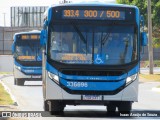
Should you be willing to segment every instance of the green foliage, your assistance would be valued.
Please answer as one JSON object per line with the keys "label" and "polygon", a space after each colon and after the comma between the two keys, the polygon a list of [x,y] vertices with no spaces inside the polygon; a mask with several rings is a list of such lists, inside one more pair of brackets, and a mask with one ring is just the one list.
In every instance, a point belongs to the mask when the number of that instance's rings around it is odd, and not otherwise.
{"label": "green foliage", "polygon": [[[142,69],[144,67],[149,67],[149,61],[141,61],[141,65]],[[154,67],[160,67],[160,60],[154,60],[153,63],[154,63]]]}
{"label": "green foliage", "polygon": [[159,16],[160,10],[160,1],[156,2],[157,3],[153,6],[155,7],[151,9],[153,9],[153,22],[154,24],[152,25],[156,26],[160,26],[160,14]]}
{"label": "green foliage", "polygon": [[115,0],[118,2],[116,3],[125,4],[130,4],[130,1],[132,0]]}
{"label": "green foliage", "polygon": [[160,39],[158,38],[153,38],[153,47],[156,48],[160,48]]}
{"label": "green foliage", "polygon": [[9,105],[13,104],[13,101],[10,96],[6,91],[5,89],[4,91],[4,86],[3,88],[2,84],[0,84],[0,105]]}
{"label": "green foliage", "polygon": [[122,4],[126,4],[133,5],[137,6],[140,10],[140,14],[144,16],[145,22],[146,25],[147,23],[147,1],[145,0],[116,0],[117,3]]}
{"label": "green foliage", "polygon": [[[152,17],[153,33],[153,46],[157,48],[160,47],[160,14],[159,16],[160,12],[160,0],[151,0]],[[145,22],[145,26],[149,26],[147,24],[148,19],[147,21],[147,0],[115,0],[118,2],[116,3],[122,4],[126,4],[133,5],[137,6],[140,10],[140,14],[144,16]]]}

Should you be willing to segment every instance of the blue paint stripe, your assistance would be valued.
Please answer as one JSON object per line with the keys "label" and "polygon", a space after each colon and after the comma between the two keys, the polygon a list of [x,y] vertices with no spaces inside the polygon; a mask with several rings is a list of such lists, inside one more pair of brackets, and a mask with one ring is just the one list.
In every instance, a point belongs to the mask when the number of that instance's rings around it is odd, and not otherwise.
{"label": "blue paint stripe", "polygon": [[119,80],[123,79],[127,77],[127,74],[123,74],[122,76],[81,76],[71,75],[67,75],[60,73],[59,74],[59,75],[61,78],[73,80]]}
{"label": "blue paint stripe", "polygon": [[47,62],[46,63],[46,70],[56,75],[58,75],[58,70],[57,70]]}
{"label": "blue paint stripe", "polygon": [[32,66],[29,67],[23,66],[14,60],[14,64],[22,69],[21,70],[21,71],[27,74],[37,74],[41,75],[42,73],[42,67],[30,67]]}
{"label": "blue paint stripe", "polygon": [[87,86],[79,85],[82,84],[82,82],[78,82],[80,83],[76,82],[72,82],[75,84],[77,84],[72,86],[67,86],[68,84],[66,80],[62,79],[60,79],[61,84],[62,84],[68,88],[72,90],[89,90],[104,91],[113,91],[117,89],[125,84],[125,80],[124,80],[117,82],[95,82],[97,83],[93,82],[83,82],[85,84],[87,84]]}
{"label": "blue paint stripe", "polygon": [[139,72],[139,65],[138,63],[135,67],[128,72],[128,77]]}
{"label": "blue paint stripe", "polygon": [[52,10],[51,6],[48,10],[48,21],[50,24],[52,17]]}

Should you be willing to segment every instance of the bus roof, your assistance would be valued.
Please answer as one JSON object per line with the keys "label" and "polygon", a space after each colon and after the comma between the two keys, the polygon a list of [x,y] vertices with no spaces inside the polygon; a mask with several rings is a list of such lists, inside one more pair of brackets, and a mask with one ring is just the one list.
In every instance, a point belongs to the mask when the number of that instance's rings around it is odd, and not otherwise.
{"label": "bus roof", "polygon": [[122,4],[112,3],[107,3],[103,1],[99,1],[95,0],[96,1],[88,1],[74,2],[70,3],[58,4],[54,4],[49,7],[48,8],[45,12],[44,15],[44,20],[47,19],[49,10],[55,7],[68,6],[96,6],[109,7],[107,6],[112,7],[116,7],[127,8],[131,8],[138,9],[138,7],[133,5]]}
{"label": "bus roof", "polygon": [[40,31],[38,30],[33,30],[31,31],[25,32],[21,32],[15,33],[15,35],[28,34],[40,34]]}

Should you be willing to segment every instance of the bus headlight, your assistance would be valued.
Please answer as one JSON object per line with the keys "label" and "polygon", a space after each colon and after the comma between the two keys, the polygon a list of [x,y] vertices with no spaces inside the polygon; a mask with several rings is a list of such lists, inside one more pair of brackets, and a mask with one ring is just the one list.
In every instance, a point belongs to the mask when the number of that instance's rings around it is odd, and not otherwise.
{"label": "bus headlight", "polygon": [[49,78],[55,81],[55,82],[59,84],[59,77],[56,75],[50,72],[48,72],[48,74]]}
{"label": "bus headlight", "polygon": [[126,85],[127,85],[135,80],[136,80],[137,77],[137,73],[131,76],[127,77],[126,81]]}
{"label": "bus headlight", "polygon": [[21,67],[17,66],[15,66],[15,68],[21,71]]}

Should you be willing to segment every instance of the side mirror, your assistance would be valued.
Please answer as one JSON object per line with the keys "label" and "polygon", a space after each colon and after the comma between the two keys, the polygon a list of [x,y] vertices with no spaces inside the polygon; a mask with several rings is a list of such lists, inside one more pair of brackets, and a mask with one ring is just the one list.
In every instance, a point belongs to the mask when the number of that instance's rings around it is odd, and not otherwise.
{"label": "side mirror", "polygon": [[45,46],[47,42],[47,31],[48,30],[44,29],[41,31],[40,38],[40,44],[43,46]]}
{"label": "side mirror", "polygon": [[16,55],[15,48],[15,43],[13,42],[12,46],[12,50],[13,58],[15,58],[17,54]]}
{"label": "side mirror", "polygon": [[147,46],[148,42],[147,32],[146,34],[146,32],[142,32],[141,35],[141,46]]}
{"label": "side mirror", "polygon": [[12,55],[14,52],[14,43],[13,41],[12,48]]}

